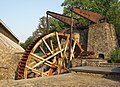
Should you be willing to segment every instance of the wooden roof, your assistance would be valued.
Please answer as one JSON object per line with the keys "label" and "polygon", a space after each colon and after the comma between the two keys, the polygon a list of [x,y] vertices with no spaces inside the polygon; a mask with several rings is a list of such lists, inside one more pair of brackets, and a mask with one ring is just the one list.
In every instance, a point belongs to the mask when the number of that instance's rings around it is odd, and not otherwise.
{"label": "wooden roof", "polygon": [[[4,22],[0,19],[0,26],[3,27],[4,31],[6,31],[10,36],[11,34],[12,38],[14,38],[19,44],[19,40],[15,35]],[[4,34],[5,33],[0,32],[3,34],[12,40],[9,36]]]}

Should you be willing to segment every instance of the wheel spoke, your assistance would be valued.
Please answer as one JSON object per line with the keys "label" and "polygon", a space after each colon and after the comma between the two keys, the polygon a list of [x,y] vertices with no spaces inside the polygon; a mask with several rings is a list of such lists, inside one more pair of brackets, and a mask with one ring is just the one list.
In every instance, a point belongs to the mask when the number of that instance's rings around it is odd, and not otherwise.
{"label": "wheel spoke", "polygon": [[48,49],[51,53],[52,55],[53,53],[49,46],[43,37],[42,39]]}
{"label": "wheel spoke", "polygon": [[54,66],[58,66],[53,63],[49,61],[48,61],[41,57],[33,53],[30,53],[31,57],[36,60],[40,62],[36,64],[31,68],[34,68],[40,65],[43,60],[45,63],[43,63],[51,67],[54,65]]}
{"label": "wheel spoke", "polygon": [[67,36],[67,39],[64,52],[65,57],[67,58],[67,56],[66,51],[68,47],[69,41],[70,36]]}
{"label": "wheel spoke", "polygon": [[71,53],[70,60],[72,60],[72,56],[74,59],[74,54],[73,53],[76,45],[76,41],[74,41],[73,48],[72,46]]}
{"label": "wheel spoke", "polygon": [[[39,65],[44,63],[46,61],[50,59],[63,51],[65,49],[63,49],[57,52],[45,59],[41,61],[35,65],[34,64],[33,68],[39,66]],[[44,59],[40,57],[39,57],[37,58]]]}
{"label": "wheel spoke", "polygon": [[39,47],[40,49],[45,56],[46,54],[42,47],[40,45]]}
{"label": "wheel spoke", "polygon": [[27,68],[25,68],[24,71],[24,78],[27,79]]}
{"label": "wheel spoke", "polygon": [[53,53],[54,51],[53,42],[51,38],[50,39],[50,43]]}
{"label": "wheel spoke", "polygon": [[60,53],[65,49],[61,49],[61,50],[55,53],[44,60],[45,61],[46,61]]}
{"label": "wheel spoke", "polygon": [[28,66],[26,66],[26,68],[31,70],[33,72],[39,75],[42,75],[42,72],[32,68]]}
{"label": "wheel spoke", "polygon": [[[61,46],[60,42],[57,31],[56,34],[56,36],[58,44],[59,49],[61,50]],[[63,57],[62,51],[61,53],[61,57]]]}

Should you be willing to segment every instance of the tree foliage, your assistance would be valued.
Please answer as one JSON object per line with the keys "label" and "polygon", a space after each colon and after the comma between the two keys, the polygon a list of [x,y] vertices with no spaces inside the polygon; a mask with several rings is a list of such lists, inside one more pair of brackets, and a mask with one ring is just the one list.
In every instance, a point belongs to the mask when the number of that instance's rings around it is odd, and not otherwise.
{"label": "tree foliage", "polygon": [[39,20],[39,23],[37,29],[33,32],[32,36],[28,37],[26,41],[25,42],[20,44],[24,49],[26,49],[28,45],[32,42],[34,38],[40,36],[38,35],[43,35],[47,33],[53,32],[57,32],[62,31],[62,30],[64,26],[64,24],[57,20],[57,19],[49,17],[48,19],[49,25],[49,30],[47,29],[46,18],[44,15],[43,18],[42,16]]}
{"label": "tree foliage", "polygon": [[24,43],[20,43],[21,47],[24,49],[26,49],[34,39],[36,37],[34,36],[29,36],[25,42]]}
{"label": "tree foliage", "polygon": [[[70,15],[70,10],[69,12],[68,8],[74,7],[82,9],[91,11],[96,12],[104,16],[108,19],[109,23],[111,23],[115,25],[116,31],[117,36],[119,44],[120,46],[120,28],[119,30],[120,26],[120,1],[118,0],[64,0],[64,1],[61,6],[65,7],[64,8],[64,14],[69,15]],[[85,19],[78,18],[81,20],[86,23],[90,23],[87,21],[85,21]],[[79,16],[73,16],[77,18]]]}
{"label": "tree foliage", "polygon": [[49,22],[50,26],[50,28],[49,32],[59,32],[63,30],[64,28],[64,24],[58,20],[54,18],[50,18]]}
{"label": "tree foliage", "polygon": [[[118,0],[64,0],[64,1],[61,6],[65,8],[63,10],[63,14],[67,16],[71,16],[71,13],[69,8],[74,7],[82,9],[91,11],[99,13],[107,18],[108,18],[109,22],[110,23],[114,24],[116,29],[116,32],[119,44],[120,46],[120,28],[119,30],[120,26],[120,1]],[[47,29],[46,18],[44,15],[43,18],[42,16],[39,20],[39,23],[37,28],[33,33],[33,35],[28,38],[25,42],[26,43],[21,43],[21,46],[24,48],[26,48],[31,42],[34,38],[40,35],[45,34],[49,32],[61,31],[65,28],[66,28],[65,24],[64,24],[56,19],[51,17],[48,18],[49,24],[49,30]],[[83,19],[85,18],[78,16],[80,15],[73,14],[73,17],[79,20],[80,21],[81,21],[87,25],[89,24],[89,21],[87,19]]]}
{"label": "tree foliage", "polygon": [[33,36],[38,36],[44,34],[48,33],[47,32],[47,30],[46,17],[44,16],[39,19],[39,23],[37,29],[33,32]]}
{"label": "tree foliage", "polygon": [[53,32],[58,31],[58,32],[62,30],[64,26],[65,25],[56,19],[51,17],[48,18],[49,27],[49,31],[47,28],[47,24],[46,21],[47,19],[44,15],[42,18],[41,16],[37,29],[33,32],[33,36],[36,36],[45,34],[49,32]]}
{"label": "tree foliage", "polygon": [[120,50],[114,50],[111,54],[111,61],[115,63],[120,63]]}

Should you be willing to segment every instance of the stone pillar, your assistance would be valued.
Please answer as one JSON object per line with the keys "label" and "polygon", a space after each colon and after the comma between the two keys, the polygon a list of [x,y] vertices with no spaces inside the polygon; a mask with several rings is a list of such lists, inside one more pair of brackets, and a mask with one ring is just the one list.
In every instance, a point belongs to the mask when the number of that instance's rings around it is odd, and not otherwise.
{"label": "stone pillar", "polygon": [[111,51],[117,48],[117,40],[115,30],[113,25],[108,23],[100,23],[98,24],[94,24],[89,26],[88,39],[88,45],[87,50],[89,51],[93,51],[95,52],[95,56],[96,58],[100,58],[100,57],[104,59],[109,59],[110,57],[110,55]]}

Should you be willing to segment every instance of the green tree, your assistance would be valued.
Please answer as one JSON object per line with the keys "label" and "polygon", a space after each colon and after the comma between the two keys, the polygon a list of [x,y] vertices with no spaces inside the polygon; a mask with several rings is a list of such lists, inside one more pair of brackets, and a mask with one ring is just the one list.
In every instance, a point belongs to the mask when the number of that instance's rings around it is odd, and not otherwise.
{"label": "green tree", "polygon": [[[120,28],[119,30],[120,26],[120,1],[118,0],[64,0],[64,1],[61,6],[65,7],[64,8],[64,14],[66,15],[70,15],[70,10],[69,12],[68,8],[73,7],[79,8],[82,9],[91,11],[99,13],[107,18],[108,18],[109,22],[110,23],[114,24],[116,29],[116,32],[119,44],[120,46]],[[80,20],[87,24],[88,23],[90,23],[84,19],[80,18],[82,17],[75,16],[73,16],[80,19],[78,20]]]}
{"label": "green tree", "polygon": [[39,23],[37,29],[33,32],[32,36],[28,37],[26,41],[24,43],[20,43],[21,47],[22,46],[25,50],[29,44],[33,41],[33,39],[40,35],[43,35],[49,32],[57,32],[62,31],[62,30],[64,26],[65,25],[56,19],[51,17],[48,18],[49,24],[49,30],[47,29],[46,18],[44,15],[43,18],[42,16],[39,20]]}
{"label": "green tree", "polygon": [[115,63],[120,63],[120,50],[114,50],[113,52],[112,50],[111,57],[111,61]]}
{"label": "green tree", "polygon": [[65,28],[63,23],[58,20],[54,18],[49,18],[49,22],[50,28],[49,32],[59,32],[63,30]]}
{"label": "green tree", "polygon": [[39,19],[39,23],[37,29],[33,32],[33,36],[38,36],[44,34],[48,33],[47,32],[47,30],[46,17],[44,16]]}
{"label": "green tree", "polygon": [[29,36],[25,42],[24,43],[20,43],[21,47],[24,49],[25,49],[30,45],[33,40],[34,40],[35,36]]}
{"label": "green tree", "polygon": [[20,43],[20,44],[25,50],[30,44],[30,42],[31,44],[33,40],[40,35],[46,34],[47,32],[46,18],[45,16],[41,17],[39,20],[39,23],[37,28],[33,33],[31,37],[30,35],[24,43]]}
{"label": "green tree", "polygon": [[56,32],[62,31],[63,27],[64,29],[64,24],[58,20],[54,18],[50,17],[48,17],[49,29],[50,30],[47,29],[46,18],[44,15],[41,19],[40,17],[39,23],[37,29],[33,32],[33,36],[36,36],[45,34],[49,32],[53,32],[58,31]]}

